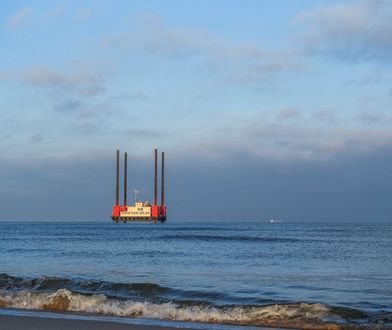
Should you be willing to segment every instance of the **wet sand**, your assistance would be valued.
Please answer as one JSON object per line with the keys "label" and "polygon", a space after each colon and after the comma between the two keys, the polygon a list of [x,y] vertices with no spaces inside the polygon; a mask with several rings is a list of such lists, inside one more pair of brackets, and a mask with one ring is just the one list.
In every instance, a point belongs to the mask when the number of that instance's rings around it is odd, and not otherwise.
{"label": "wet sand", "polygon": [[147,325],[137,325],[127,324],[105,321],[81,320],[68,319],[48,318],[38,317],[18,316],[0,315],[0,329],[3,330],[168,330],[181,329],[181,328],[153,326]]}
{"label": "wet sand", "polygon": [[[0,315],[0,329],[3,330],[194,330],[198,328],[171,327],[147,325],[128,324],[109,321],[81,320],[71,319],[51,318],[28,316]],[[289,330],[284,328],[257,327],[261,330]],[[204,329],[208,328],[208,324],[200,328]]]}

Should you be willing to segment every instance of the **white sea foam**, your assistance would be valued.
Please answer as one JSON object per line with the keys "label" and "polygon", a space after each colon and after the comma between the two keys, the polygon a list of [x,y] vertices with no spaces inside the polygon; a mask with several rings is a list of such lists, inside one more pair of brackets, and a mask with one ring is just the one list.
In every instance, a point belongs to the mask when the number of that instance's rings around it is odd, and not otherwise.
{"label": "white sea foam", "polygon": [[239,307],[211,307],[199,305],[193,306],[180,306],[172,302],[162,303],[140,302],[129,300],[122,301],[108,298],[104,295],[85,295],[74,293],[65,289],[61,289],[52,294],[23,291],[12,292],[6,291],[0,291],[0,299],[6,307],[25,309],[40,310],[48,309],[48,305],[55,303],[56,298],[61,298],[67,302],[63,307],[59,307],[58,310],[117,316],[132,317],[141,317],[166,320],[217,323],[236,324],[262,324],[267,321],[274,320],[302,319],[319,320],[321,321],[327,319],[331,322],[331,317],[335,317],[337,322],[339,317],[332,314],[327,306],[320,304],[308,304],[304,303],[294,304],[279,304],[267,306],[255,307],[237,306]]}

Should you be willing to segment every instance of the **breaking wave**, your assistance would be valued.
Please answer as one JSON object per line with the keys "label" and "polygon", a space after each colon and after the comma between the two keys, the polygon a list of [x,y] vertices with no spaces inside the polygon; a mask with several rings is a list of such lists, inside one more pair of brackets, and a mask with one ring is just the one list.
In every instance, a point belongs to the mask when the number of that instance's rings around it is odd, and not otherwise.
{"label": "breaking wave", "polygon": [[[319,304],[307,304],[303,303],[297,304],[276,305],[261,307],[231,306],[227,307],[197,306],[182,307],[172,302],[163,303],[141,302],[130,300],[111,299],[102,294],[96,295],[86,295],[74,293],[66,289],[61,289],[53,293],[36,293],[27,291],[15,292],[0,292],[0,306],[23,309],[54,311],[62,312],[66,311],[125,317],[141,317],[165,320],[229,324],[281,326],[300,326],[309,329],[331,329],[331,322],[342,322],[342,317],[332,314],[327,306]],[[335,329],[339,329],[338,324]]]}
{"label": "breaking wave", "polygon": [[[188,301],[160,299],[161,295],[174,289],[150,283],[135,283],[131,284],[87,281],[78,281],[69,279],[45,277],[34,279],[25,279],[2,274],[0,278],[0,307],[22,309],[62,312],[87,313],[91,314],[135,318],[148,318],[162,320],[240,325],[279,327],[309,329],[352,329],[361,328],[359,324],[370,317],[366,313],[346,308],[339,308],[317,303],[297,303],[273,304],[260,306],[252,305],[216,305],[198,301]],[[382,325],[381,329],[387,329],[386,324],[392,321],[392,315],[383,315]],[[372,319],[373,325],[380,324],[380,320]]]}

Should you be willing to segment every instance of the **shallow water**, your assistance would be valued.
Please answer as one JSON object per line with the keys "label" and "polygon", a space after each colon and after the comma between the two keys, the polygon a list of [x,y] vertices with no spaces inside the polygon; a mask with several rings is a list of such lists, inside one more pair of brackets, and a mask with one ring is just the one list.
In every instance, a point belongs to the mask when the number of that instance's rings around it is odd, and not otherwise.
{"label": "shallow water", "polygon": [[390,327],[392,320],[392,225],[248,223],[183,223],[147,224],[115,224],[108,221],[104,223],[0,223],[0,299],[6,302],[7,307],[41,309],[56,296],[68,297],[67,311],[169,320],[206,322],[232,324],[289,326],[294,322],[317,324],[331,323]]}

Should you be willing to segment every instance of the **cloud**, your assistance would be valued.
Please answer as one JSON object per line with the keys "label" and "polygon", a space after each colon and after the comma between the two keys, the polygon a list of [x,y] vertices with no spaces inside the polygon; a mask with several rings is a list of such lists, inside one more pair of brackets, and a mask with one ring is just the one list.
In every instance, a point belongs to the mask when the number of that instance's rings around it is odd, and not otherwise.
{"label": "cloud", "polygon": [[63,7],[57,7],[47,11],[47,12],[45,16],[49,18],[55,18],[60,16],[64,14],[65,10],[65,8]]}
{"label": "cloud", "polygon": [[160,131],[149,130],[143,129],[130,129],[126,131],[126,133],[127,135],[135,137],[142,139],[160,139],[160,140],[166,136],[166,133],[165,135]]}
{"label": "cloud", "polygon": [[103,40],[103,45],[107,48],[122,47],[132,51],[142,51],[151,55],[171,59],[182,59],[200,56],[207,58],[211,60],[229,56],[244,56],[259,57],[263,56],[263,52],[256,47],[247,46],[230,47],[222,40],[212,35],[207,31],[187,28],[183,27],[179,28],[170,27],[165,23],[161,17],[148,17],[140,20],[141,24],[131,31],[122,35],[116,36],[108,37]]}
{"label": "cloud", "polygon": [[[289,222],[334,222],[338,221],[361,222],[391,222],[392,205],[389,200],[392,193],[392,178],[389,172],[392,165],[392,148],[374,148],[369,154],[361,155],[345,154],[330,162],[309,162],[305,161],[285,162],[268,161],[239,153],[228,154],[219,161],[203,159],[193,151],[186,157],[180,154],[167,153],[166,170],[166,199],[170,215],[168,222],[176,220],[187,221],[229,220],[240,221],[268,219],[277,216]],[[95,220],[110,223],[109,215],[114,199],[114,185],[115,153],[96,155],[88,153],[76,154],[58,158],[51,157],[32,159],[0,159],[0,172],[2,209],[0,220],[56,220]],[[147,199],[152,195],[152,153],[145,157],[138,156],[131,150],[123,150],[129,152],[129,191],[135,189],[143,191],[143,197]],[[203,207],[200,207],[200,196],[203,196]],[[264,207],[255,208],[261,201]],[[19,207],[22,199],[24,207]],[[26,219],[26,209],[30,210]],[[60,215],[54,219],[53,214]],[[242,192],[237,195],[233,191]]]}
{"label": "cloud", "polygon": [[81,71],[71,73],[67,73],[56,70],[40,67],[42,68],[31,68],[21,72],[22,81],[26,84],[34,86],[49,87],[77,87],[83,85],[92,84],[96,84],[100,79],[96,73]]}
{"label": "cloud", "polygon": [[33,67],[19,72],[18,76],[25,85],[41,89],[44,91],[48,101],[52,103],[52,108],[56,111],[69,114],[76,114],[79,116],[89,117],[94,116],[98,113],[102,113],[107,112],[107,107],[103,110],[101,105],[95,104],[94,99],[106,92],[106,87],[102,85],[104,77],[108,76],[101,71],[85,68],[77,69],[59,70],[42,67]]}
{"label": "cloud", "polygon": [[195,66],[199,70],[223,74],[227,81],[246,82],[256,82],[262,80],[269,79],[280,72],[299,69],[300,65],[296,62],[297,58],[291,56],[272,54],[254,44],[244,43],[234,44],[225,39],[217,37],[206,30],[183,27],[171,27],[160,17],[149,17],[140,20],[129,32],[107,37],[102,40],[103,47],[108,50],[120,49],[127,52],[131,55],[141,54],[145,57],[151,57],[161,59],[175,63],[184,63]]}
{"label": "cloud", "polygon": [[339,126],[299,125],[294,126],[290,125],[265,123],[257,123],[246,129],[247,139],[254,142],[249,151],[256,155],[262,156],[263,154],[270,158],[285,159],[306,159],[310,160],[327,159],[332,159],[338,155],[346,152],[353,153],[365,153],[376,147],[383,146],[392,146],[392,132],[387,129],[355,128]]}
{"label": "cloud", "polygon": [[33,135],[30,137],[30,142],[34,144],[41,143],[43,141],[43,137],[42,134],[38,133]]}
{"label": "cloud", "polygon": [[6,139],[7,140],[13,138],[13,134],[8,133],[4,135],[2,135],[2,139]]}
{"label": "cloud", "polygon": [[297,109],[290,107],[288,108],[286,108],[279,111],[278,116],[281,119],[290,119],[296,117],[298,117],[300,113],[299,112]]}
{"label": "cloud", "polygon": [[79,9],[75,17],[77,21],[82,22],[86,21],[90,18],[92,13],[91,10],[92,9],[86,8],[81,8],[83,9]]}
{"label": "cloud", "polygon": [[32,12],[32,8],[28,7],[24,7],[15,14],[14,16],[9,19],[9,26],[16,28],[21,26],[25,24],[31,16]]}
{"label": "cloud", "polygon": [[[191,141],[184,140],[180,146],[181,152],[185,154],[190,150],[198,150],[198,156],[213,159],[219,159],[226,154],[240,154],[271,161],[316,161],[333,160],[344,154],[365,154],[376,148],[383,147],[392,147],[392,132],[387,125],[359,125],[351,120],[347,123],[336,122],[333,113],[320,114],[324,121],[316,122],[280,120],[279,117],[263,117],[263,119],[251,118],[215,127],[214,133],[211,133],[207,136],[201,135]],[[324,120],[331,120],[333,125],[325,125]]]}
{"label": "cloud", "polygon": [[11,74],[9,72],[1,71],[0,72],[0,81],[2,80],[6,80],[10,78]]}
{"label": "cloud", "polygon": [[101,127],[100,127],[96,124],[94,124],[89,122],[87,123],[83,123],[75,125],[73,125],[70,131],[73,133],[76,133],[85,136],[91,135],[95,135],[101,131]]}
{"label": "cloud", "polygon": [[336,111],[328,109],[324,109],[324,110],[317,111],[317,112],[313,114],[313,117],[317,119],[322,122],[329,124],[337,123],[338,122],[337,115]]}
{"label": "cloud", "polygon": [[70,99],[56,104],[55,107],[56,110],[62,112],[74,112],[79,110],[83,108],[83,103],[78,100]]}
{"label": "cloud", "polygon": [[117,98],[121,100],[121,99],[128,100],[134,100],[138,101],[147,100],[149,97],[147,93],[139,91],[135,92],[127,92],[120,94]]}
{"label": "cloud", "polygon": [[381,83],[384,79],[384,76],[379,72],[372,72],[361,78],[348,81],[348,84],[360,87],[372,85],[377,85]]}
{"label": "cloud", "polygon": [[102,94],[106,92],[106,88],[102,86],[98,85],[87,85],[89,86],[84,86],[79,89],[79,94],[84,97],[91,97],[96,96],[100,94]]}
{"label": "cloud", "polygon": [[335,57],[343,60],[354,61],[376,60],[389,61],[392,55],[392,40],[391,36],[392,26],[392,1],[386,0],[359,0],[322,6],[316,9],[310,10],[302,13],[296,17],[296,21],[305,26],[308,32],[304,32],[303,39],[307,51]]}
{"label": "cloud", "polygon": [[[68,110],[73,109],[80,108],[81,102],[73,100],[76,98],[90,98],[95,97],[106,92],[106,88],[101,83],[102,81],[101,74],[92,70],[83,70],[67,72],[42,67],[40,68],[32,68],[22,71],[19,75],[23,83],[30,86],[48,89],[51,97],[57,101],[55,108],[62,111],[66,109]],[[63,101],[64,99],[68,99],[68,101]]]}
{"label": "cloud", "polygon": [[304,72],[306,69],[302,64],[296,63],[289,59],[282,57],[275,60],[266,60],[265,62],[259,61],[256,62],[252,61],[247,61],[236,63],[231,69],[228,75],[228,80],[232,82],[241,83],[256,83],[264,81],[269,81],[280,76],[289,72]]}
{"label": "cloud", "polygon": [[390,124],[392,121],[392,117],[388,116],[384,115],[386,114],[371,112],[363,112],[357,116],[357,120],[358,119],[364,123],[367,124]]}

